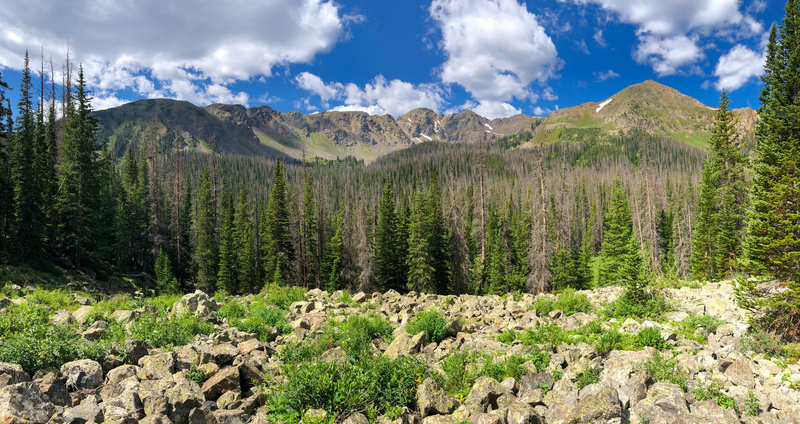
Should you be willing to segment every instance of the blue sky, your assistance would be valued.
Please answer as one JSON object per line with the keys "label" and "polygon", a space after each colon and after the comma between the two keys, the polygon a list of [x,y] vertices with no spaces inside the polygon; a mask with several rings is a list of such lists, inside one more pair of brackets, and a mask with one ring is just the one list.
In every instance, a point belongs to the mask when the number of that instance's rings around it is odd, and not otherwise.
{"label": "blue sky", "polygon": [[651,78],[714,106],[722,87],[728,89],[735,107],[757,107],[764,47],[770,24],[781,19],[785,2],[773,0],[549,0],[522,2],[515,0],[341,0],[191,1],[187,0],[122,2],[113,0],[9,0],[0,11],[0,67],[4,81],[17,88],[25,49],[31,50],[33,68],[39,68],[41,51],[54,62],[58,82],[68,44],[72,60],[84,64],[97,109],[106,108],[142,98],[170,97],[202,105],[219,102],[255,106],[267,104],[281,111],[361,110],[397,116],[416,107],[428,107],[444,114],[470,109],[491,118],[522,113],[540,115],[588,101],[602,101],[627,86]]}

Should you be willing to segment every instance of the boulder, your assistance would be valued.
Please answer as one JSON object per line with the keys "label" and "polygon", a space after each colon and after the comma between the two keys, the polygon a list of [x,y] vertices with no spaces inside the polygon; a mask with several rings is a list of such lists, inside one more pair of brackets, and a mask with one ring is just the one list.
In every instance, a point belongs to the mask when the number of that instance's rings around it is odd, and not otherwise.
{"label": "boulder", "polygon": [[69,311],[61,309],[63,310],[57,310],[51,318],[51,320],[54,325],[69,326],[73,325],[77,322],[74,316]]}
{"label": "boulder", "polygon": [[509,424],[544,424],[544,419],[535,410],[532,406],[522,401],[514,400],[508,406],[507,410],[506,423]]}
{"label": "boulder", "polygon": [[391,359],[395,359],[401,356],[409,356],[419,352],[421,348],[425,343],[425,333],[421,332],[413,336],[404,331],[401,331],[388,347],[384,353],[385,356]]}
{"label": "boulder", "polygon": [[422,420],[422,424],[456,424],[459,422],[456,419],[450,416],[440,415],[435,415],[433,416],[428,416]]}
{"label": "boulder", "polygon": [[133,338],[127,338],[123,344],[122,351],[122,355],[127,358],[127,362],[134,364],[138,364],[141,358],[148,355],[151,348],[150,345],[142,341],[137,340]]}
{"label": "boulder", "polygon": [[166,352],[158,354],[145,356],[139,359],[138,364],[141,369],[138,371],[138,377],[143,380],[151,379],[152,380],[157,380],[170,377],[174,371],[174,359],[171,352]]}
{"label": "boulder", "polygon": [[424,418],[430,415],[446,415],[451,413],[459,406],[458,402],[447,395],[436,383],[432,378],[427,378],[417,387],[417,401],[421,417]]}
{"label": "boulder", "polygon": [[83,324],[87,317],[92,311],[92,307],[87,305],[83,305],[76,310],[72,312],[73,317],[77,320],[78,323]]}
{"label": "boulder", "polygon": [[223,366],[231,364],[236,356],[240,354],[239,349],[229,343],[223,343],[211,347],[208,351],[203,354],[203,358],[204,362],[213,362],[220,366]]}
{"label": "boulder", "polygon": [[21,365],[3,362],[0,362],[0,388],[9,385],[30,381],[31,379],[29,375],[23,371]]}
{"label": "boulder", "polygon": [[663,383],[659,382],[654,384],[648,391],[647,396],[631,408],[630,417],[631,422],[636,423],[644,421],[653,424],[687,424],[692,422],[684,397],[683,390],[677,385],[669,383]]}
{"label": "boulder", "polygon": [[46,399],[34,382],[27,381],[9,385],[0,388],[0,423],[8,424],[25,423],[48,423],[51,418],[56,412],[56,407]]}
{"label": "boulder", "polygon": [[240,356],[235,359],[233,365],[234,367],[238,367],[239,371],[242,391],[245,391],[257,386],[265,381],[267,377],[254,359],[244,356]]}
{"label": "boulder", "polygon": [[96,361],[88,359],[84,359],[66,363],[62,365],[60,371],[62,376],[66,377],[67,388],[71,391],[99,388],[103,382],[103,371],[101,365]]}
{"label": "boulder", "polygon": [[520,383],[519,392],[520,396],[522,396],[529,391],[545,388],[549,390],[553,387],[554,380],[551,372],[541,372],[539,373],[530,373],[522,376]]}
{"label": "boulder", "polygon": [[[137,419],[141,419],[144,415],[143,405],[139,393],[139,384],[128,384],[120,394],[112,399],[105,399],[102,405],[106,421],[112,419],[111,417],[129,417]],[[114,413],[109,413],[110,408]]]}
{"label": "boulder", "polygon": [[129,310],[117,310],[112,313],[112,317],[117,323],[124,324],[131,322],[137,318],[140,314],[138,312]]}
{"label": "boulder", "polygon": [[87,396],[78,406],[69,409],[64,412],[63,417],[66,424],[100,423],[104,422],[104,416],[103,411],[100,407],[95,396]]}
{"label": "boulder", "polygon": [[[344,424],[369,424],[369,421],[365,415],[357,412],[350,415],[343,423]],[[364,293],[359,293],[362,294]]]}
{"label": "boulder", "polygon": [[578,409],[576,410],[574,422],[579,423],[583,423],[606,422],[611,420],[620,418],[622,411],[619,400],[617,390],[605,384],[591,384],[580,390],[579,394]]}
{"label": "boulder", "polygon": [[488,409],[493,409],[497,407],[497,401],[500,396],[505,393],[505,389],[495,380],[489,377],[484,376],[478,378],[475,382],[470,392],[464,402],[468,409],[480,412],[484,412]]}
{"label": "boulder", "polygon": [[217,372],[204,382],[201,390],[206,400],[217,400],[221,395],[227,391],[241,391],[239,367],[228,367]]}
{"label": "boulder", "polygon": [[52,372],[35,381],[39,389],[46,398],[53,404],[61,406],[67,406],[70,402],[70,397],[66,385],[67,377],[58,377]]}
{"label": "boulder", "polygon": [[212,320],[216,319],[216,313],[219,308],[218,304],[206,294],[199,290],[192,293],[184,295],[181,299],[173,304],[173,314],[180,315],[184,313],[190,313],[195,315],[202,320]]}
{"label": "boulder", "polygon": [[219,424],[242,424],[246,422],[248,418],[244,411],[237,409],[231,410],[221,410],[213,411],[212,415],[214,419]]}
{"label": "boulder", "polygon": [[164,398],[166,402],[167,417],[175,424],[187,424],[195,421],[190,421],[190,412],[197,408],[202,408],[204,401],[202,391],[198,385],[179,373],[173,376],[174,385],[164,392]]}
{"label": "boulder", "polygon": [[753,373],[753,361],[747,358],[743,357],[736,360],[725,369],[725,374],[733,385],[742,386],[752,389],[755,388],[755,379]]}
{"label": "boulder", "polygon": [[327,423],[328,418],[328,414],[326,410],[322,409],[308,409],[304,414],[301,423],[304,424],[323,424]]}
{"label": "boulder", "polygon": [[95,341],[100,339],[107,332],[108,326],[108,322],[101,320],[99,320],[90,325],[86,330],[81,333],[82,337],[90,341]]}
{"label": "boulder", "polygon": [[740,422],[733,408],[725,409],[720,406],[712,399],[707,399],[707,400],[695,403],[691,405],[691,422],[698,424],[737,424]]}

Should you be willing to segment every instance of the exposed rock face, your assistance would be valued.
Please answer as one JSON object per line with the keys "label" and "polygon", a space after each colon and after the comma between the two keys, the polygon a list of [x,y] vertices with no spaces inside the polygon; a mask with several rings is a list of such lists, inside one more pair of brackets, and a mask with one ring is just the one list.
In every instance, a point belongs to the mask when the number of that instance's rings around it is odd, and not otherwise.
{"label": "exposed rock face", "polygon": [[199,290],[194,293],[184,295],[181,300],[176,302],[173,306],[173,314],[180,315],[187,312],[195,315],[204,320],[209,320],[217,318],[215,314],[219,307],[216,302],[203,292]]}
{"label": "exposed rock face", "polygon": [[450,398],[431,378],[427,378],[417,389],[417,403],[422,418],[432,415],[446,415],[452,413],[458,406],[458,402],[454,399]]}
{"label": "exposed rock face", "polygon": [[66,378],[67,387],[74,391],[76,390],[93,389],[100,387],[103,382],[103,371],[101,365],[95,361],[87,359],[83,359],[63,364],[60,370],[61,374]]}
{"label": "exposed rock face", "polygon": [[46,399],[34,382],[27,381],[19,383],[8,385],[0,389],[0,422],[9,424],[26,423],[47,423],[56,412],[55,406]]}

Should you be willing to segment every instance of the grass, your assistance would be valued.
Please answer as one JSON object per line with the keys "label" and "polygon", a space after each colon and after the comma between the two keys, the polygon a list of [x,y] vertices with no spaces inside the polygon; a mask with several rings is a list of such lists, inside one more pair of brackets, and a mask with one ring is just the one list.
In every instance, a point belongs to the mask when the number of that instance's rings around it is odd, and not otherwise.
{"label": "grass", "polygon": [[665,340],[661,337],[660,330],[655,327],[648,327],[639,331],[634,338],[634,343],[637,348],[652,347],[656,349],[666,349],[670,347]]}
{"label": "grass", "polygon": [[616,318],[621,320],[627,318],[632,318],[658,320],[663,319],[663,314],[671,309],[665,297],[657,290],[652,290],[643,304],[632,300],[624,295],[619,297],[616,301],[605,305],[604,315],[609,318]]}
{"label": "grass", "polygon": [[708,315],[695,315],[693,314],[687,319],[676,324],[675,327],[678,333],[685,338],[693,340],[702,343],[706,343],[709,334],[716,331],[719,326],[725,323],[724,321],[716,317]]}
{"label": "grass", "polygon": [[601,371],[601,368],[598,366],[590,366],[581,371],[577,376],[577,380],[576,382],[579,390],[589,385],[598,383]]}
{"label": "grass", "polygon": [[650,358],[635,368],[638,370],[642,369],[655,380],[661,382],[666,382],[676,384],[686,391],[686,382],[688,373],[678,364],[676,359],[667,359],[658,352],[655,352]]}
{"label": "grass", "polygon": [[331,320],[327,323],[320,336],[314,339],[307,339],[300,342],[290,342],[285,344],[280,351],[281,362],[298,364],[314,360],[330,349],[341,346],[347,356],[348,361],[355,362],[364,356],[371,356],[372,350],[372,342],[376,339],[381,338],[388,342],[391,341],[392,328],[388,322],[374,315],[358,315],[354,314],[347,317],[344,321],[338,322]]}
{"label": "grass", "polygon": [[713,383],[706,385],[700,385],[692,392],[698,401],[702,401],[712,399],[720,406],[726,409],[731,408],[738,409],[733,398],[732,398],[724,392],[722,386],[717,383]]}
{"label": "grass", "polygon": [[540,296],[531,308],[537,311],[538,316],[545,316],[554,310],[560,310],[565,315],[570,316],[579,312],[583,312],[587,313],[592,311],[592,305],[587,296],[582,293],[577,293],[574,289],[568,288],[563,291],[554,299],[548,296]]}
{"label": "grass", "polygon": [[471,389],[475,381],[482,376],[487,376],[499,381],[512,377],[518,381],[528,370],[526,363],[531,362],[539,373],[548,367],[550,360],[550,356],[547,352],[535,348],[527,355],[512,355],[501,357],[483,354],[473,351],[460,351],[452,353],[443,359],[439,364],[443,372],[435,375],[437,382],[447,393],[458,398],[463,401]]}
{"label": "grass", "polygon": [[406,331],[410,334],[414,335],[420,332],[424,332],[426,336],[426,343],[439,343],[446,338],[455,334],[446,318],[440,311],[434,310],[427,310],[417,314],[409,320],[406,326]]}

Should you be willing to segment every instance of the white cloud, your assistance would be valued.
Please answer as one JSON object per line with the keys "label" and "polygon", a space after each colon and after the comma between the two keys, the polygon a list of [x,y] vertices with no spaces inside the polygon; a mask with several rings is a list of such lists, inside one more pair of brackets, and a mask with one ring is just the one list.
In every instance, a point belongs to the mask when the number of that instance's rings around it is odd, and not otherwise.
{"label": "white cloud", "polygon": [[534,82],[544,83],[555,76],[561,64],[554,44],[534,14],[528,12],[525,5],[513,0],[433,0],[429,10],[431,16],[441,30],[442,36],[441,46],[447,57],[439,75],[443,82],[461,85],[488,111],[509,113],[516,108],[501,106],[513,98],[522,99],[537,97],[530,91],[530,85]]}
{"label": "white cloud", "polygon": [[610,69],[604,72],[596,73],[595,74],[597,77],[597,81],[601,82],[606,80],[620,77],[620,74]]}
{"label": "white cloud", "polygon": [[733,91],[739,88],[750,80],[759,76],[763,73],[763,68],[765,61],[765,56],[761,53],[754,51],[743,45],[740,44],[735,46],[727,53],[720,57],[715,69],[714,74],[718,79],[714,86],[719,90],[725,89]]}
{"label": "white cloud", "polygon": [[741,0],[677,0],[661,1],[639,0],[559,0],[585,4],[597,4],[604,10],[617,17],[623,22],[635,25],[639,44],[634,53],[634,58],[640,63],[649,64],[658,75],[668,75],[678,73],[695,64],[705,56],[702,49],[698,44],[701,38],[713,36],[733,39],[759,36],[763,31],[763,25],[750,15],[740,10]]}
{"label": "white cloud", "polygon": [[325,104],[329,100],[342,100],[344,104],[333,107],[332,110],[343,111],[363,111],[373,115],[390,114],[397,117],[415,108],[423,107],[438,111],[442,108],[444,101],[440,93],[440,88],[431,84],[422,84],[416,85],[396,79],[388,81],[380,74],[362,88],[353,83],[345,84],[337,82],[326,83],[316,75],[305,72],[297,75],[296,80],[301,88],[319,95]]}
{"label": "white cloud", "polygon": [[104,94],[127,88],[145,97],[170,96],[198,103],[223,102],[247,103],[246,93],[233,93],[227,86],[234,82],[271,75],[275,67],[311,61],[317,54],[329,51],[342,36],[347,22],[358,22],[340,15],[338,6],[331,0],[275,0],[255,2],[243,0],[201,2],[178,0],[165,3],[157,0],[122,2],[83,0],[56,2],[45,0],[12,0],[0,10],[0,66],[20,69],[25,48],[36,50],[43,45],[45,57],[52,56],[57,64],[63,61],[68,43],[74,60],[84,64],[90,88]]}
{"label": "white cloud", "polygon": [[521,110],[505,102],[489,101],[482,101],[477,106],[471,109],[477,114],[490,119],[502,118],[520,114]]}

